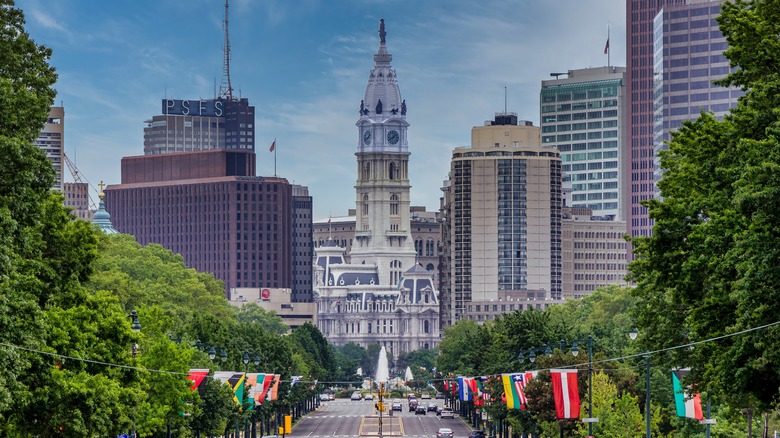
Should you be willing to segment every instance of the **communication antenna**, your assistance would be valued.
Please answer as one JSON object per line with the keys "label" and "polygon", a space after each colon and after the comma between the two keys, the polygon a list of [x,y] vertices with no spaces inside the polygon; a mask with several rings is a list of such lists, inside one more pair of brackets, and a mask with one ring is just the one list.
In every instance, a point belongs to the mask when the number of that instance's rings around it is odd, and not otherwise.
{"label": "communication antenna", "polygon": [[230,78],[230,49],[228,25],[229,22],[228,17],[228,0],[225,0],[225,10],[224,31],[225,35],[223,52],[224,53],[223,76],[219,91],[219,98],[223,98],[229,100],[234,100],[233,95],[233,90]]}

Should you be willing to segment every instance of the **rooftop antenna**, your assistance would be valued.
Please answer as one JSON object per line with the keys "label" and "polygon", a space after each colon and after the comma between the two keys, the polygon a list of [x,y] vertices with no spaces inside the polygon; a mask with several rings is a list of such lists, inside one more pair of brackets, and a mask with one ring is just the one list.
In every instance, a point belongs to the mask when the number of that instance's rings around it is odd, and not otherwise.
{"label": "rooftop antenna", "polygon": [[231,56],[230,53],[229,32],[228,23],[229,25],[228,14],[228,0],[225,0],[225,11],[224,30],[225,34],[224,47],[223,51],[224,53],[223,76],[219,91],[219,98],[223,98],[229,100],[233,100],[233,90],[230,78],[230,60]]}
{"label": "rooftop antenna", "polygon": [[505,86],[505,109],[504,113],[507,114],[507,86]]}

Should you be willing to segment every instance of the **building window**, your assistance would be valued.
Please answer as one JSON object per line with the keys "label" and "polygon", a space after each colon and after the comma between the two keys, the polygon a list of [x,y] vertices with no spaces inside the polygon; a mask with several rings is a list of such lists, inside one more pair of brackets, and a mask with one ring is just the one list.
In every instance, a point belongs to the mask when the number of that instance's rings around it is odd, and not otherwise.
{"label": "building window", "polygon": [[399,213],[399,199],[398,195],[394,194],[392,194],[390,200],[390,214],[393,215],[398,215]]}

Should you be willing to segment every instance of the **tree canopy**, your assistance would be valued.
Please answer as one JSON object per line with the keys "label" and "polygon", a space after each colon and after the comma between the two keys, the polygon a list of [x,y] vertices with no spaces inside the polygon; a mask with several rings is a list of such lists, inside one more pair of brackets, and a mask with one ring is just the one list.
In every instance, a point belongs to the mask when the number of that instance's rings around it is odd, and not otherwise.
{"label": "tree canopy", "polygon": [[736,107],[720,121],[712,113],[703,113],[697,120],[686,122],[673,134],[668,150],[661,153],[662,180],[658,184],[662,197],[644,202],[654,223],[653,236],[634,239],[636,259],[630,266],[631,276],[637,284],[637,318],[645,344],[655,349],[682,346],[692,342],[719,337],[724,339],[690,348],[679,348],[657,358],[673,367],[691,367],[690,379],[715,397],[732,399],[742,407],[768,409],[777,406],[780,384],[780,328],[776,325],[757,330],[752,329],[777,323],[780,310],[780,207],[780,147],[778,143],[780,107],[780,45],[777,38],[780,27],[780,2],[765,0],[724,2],[718,22],[729,44],[725,54],[734,70],[719,84],[739,87],[746,91]]}

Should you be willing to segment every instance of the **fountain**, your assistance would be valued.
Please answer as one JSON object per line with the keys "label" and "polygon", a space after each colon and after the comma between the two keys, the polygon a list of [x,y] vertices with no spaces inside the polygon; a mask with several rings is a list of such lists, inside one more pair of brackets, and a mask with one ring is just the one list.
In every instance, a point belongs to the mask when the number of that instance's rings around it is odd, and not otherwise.
{"label": "fountain", "polygon": [[380,350],[378,359],[376,375],[375,381],[379,384],[385,383],[386,384],[389,379],[389,362],[387,358],[386,348],[383,345]]}

